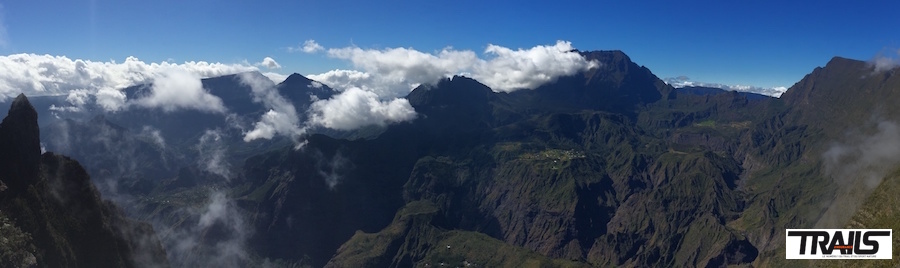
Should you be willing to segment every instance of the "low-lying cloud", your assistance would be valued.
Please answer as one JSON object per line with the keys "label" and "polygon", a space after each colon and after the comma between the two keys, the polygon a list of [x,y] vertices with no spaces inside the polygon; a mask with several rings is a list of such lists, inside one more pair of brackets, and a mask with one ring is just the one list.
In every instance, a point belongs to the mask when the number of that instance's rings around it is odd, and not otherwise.
{"label": "low-lying cloud", "polygon": [[473,78],[489,86],[496,91],[510,92],[520,89],[534,89],[546,83],[555,82],[558,77],[573,75],[582,71],[598,67],[599,62],[588,61],[578,53],[574,49],[570,42],[564,41],[558,41],[554,46],[536,46],[530,49],[520,49],[514,50],[504,47],[490,44],[484,52],[493,57],[487,61],[479,61],[474,68]]}
{"label": "low-lying cloud", "polygon": [[228,161],[226,145],[224,140],[222,131],[215,129],[206,130],[200,138],[196,147],[198,154],[197,164],[204,170],[211,173],[216,174],[228,180],[230,180],[232,176],[230,163]]}
{"label": "low-lying cloud", "polygon": [[181,109],[194,109],[207,112],[216,113],[224,113],[226,110],[221,99],[211,94],[204,89],[200,77],[193,73],[187,71],[176,69],[170,69],[158,73],[156,77],[153,79],[152,92],[149,96],[134,100],[133,104],[139,106],[147,108],[159,108],[166,112],[170,112]]}
{"label": "low-lying cloud", "polygon": [[[200,61],[188,61],[181,63],[162,62],[158,63],[147,63],[135,57],[127,57],[124,62],[111,61],[94,61],[69,58],[65,56],[40,55],[35,54],[14,54],[0,57],[0,102],[22,93],[30,96],[49,95],[65,95],[74,90],[86,90],[96,96],[98,103],[111,110],[121,107],[119,94],[112,92],[123,88],[152,81],[162,72],[170,70],[180,70],[201,78],[205,78],[258,70],[259,68],[246,63],[229,64]],[[266,75],[277,79],[281,75]]]}
{"label": "low-lying cloud", "polygon": [[879,73],[891,70],[900,66],[900,50],[890,52],[886,53],[884,52],[880,53],[867,63],[874,68],[874,73]]}
{"label": "low-lying cloud", "polygon": [[355,70],[332,70],[321,74],[308,75],[307,77],[311,79],[328,85],[333,89],[339,91],[343,91],[349,88],[358,88],[374,92],[376,88],[381,89],[378,91],[387,92],[386,88],[390,87],[389,83],[382,81],[369,73]]}
{"label": "low-lying cloud", "polygon": [[779,97],[789,89],[783,86],[769,88],[744,85],[728,85],[717,83],[712,83],[692,81],[688,76],[679,76],[677,77],[671,77],[663,79],[666,83],[676,88],[688,87],[692,86],[697,87],[706,87],[723,89],[728,91],[747,92],[770,96],[775,97]]}
{"label": "low-lying cloud", "polygon": [[885,176],[896,170],[900,163],[900,125],[891,121],[882,121],[877,123],[877,127],[873,134],[866,134],[857,132],[848,134],[844,141],[833,143],[822,156],[825,174],[831,177],[839,189],[836,197],[820,220],[817,226],[824,228],[842,228],[845,223],[871,192],[881,183]]}
{"label": "low-lying cloud", "polygon": [[155,145],[161,149],[166,149],[166,143],[161,133],[161,131],[151,126],[144,126],[140,132],[139,136],[147,139]]}
{"label": "low-lying cloud", "polygon": [[416,117],[416,112],[407,100],[402,98],[397,98],[387,101],[382,101],[375,93],[357,88],[351,88],[329,99],[316,101],[311,106],[309,111],[310,115],[309,124],[322,126],[333,129],[342,130],[350,130],[369,125],[378,125],[383,126],[387,124],[411,120]]}
{"label": "low-lying cloud", "polygon": [[348,171],[354,168],[354,166],[351,160],[343,156],[343,155],[339,149],[331,158],[326,157],[321,151],[316,150],[311,154],[316,160],[316,168],[319,175],[324,179],[330,190],[334,190],[337,185],[342,182],[345,175]]}
{"label": "low-lying cloud", "polygon": [[160,230],[160,239],[165,245],[170,262],[177,267],[195,267],[199,266],[216,267],[245,267],[250,264],[250,255],[247,245],[247,241],[252,234],[252,228],[243,217],[243,214],[226,194],[220,191],[212,191],[209,195],[207,204],[201,208],[188,208],[180,211],[186,214],[188,220],[184,224],[172,225],[155,222],[154,227]]}
{"label": "low-lying cloud", "polygon": [[570,75],[599,66],[598,62],[587,60],[576,51],[569,41],[559,41],[554,45],[537,46],[527,49],[512,49],[496,45],[490,44],[484,52],[484,59],[472,50],[456,50],[449,47],[433,53],[424,52],[409,48],[365,49],[357,47],[333,48],[326,50],[329,57],[350,61],[358,70],[335,70],[310,77],[341,91],[351,88],[357,88],[375,93],[383,99],[387,99],[404,96],[420,84],[432,83],[442,78],[462,74],[480,81],[498,92],[509,92],[521,89],[533,89],[545,83],[554,82],[558,77]]}
{"label": "low-lying cloud", "polygon": [[254,124],[253,129],[246,133],[243,139],[247,142],[258,139],[270,139],[277,135],[282,135],[290,137],[297,143],[305,131],[300,125],[300,118],[294,106],[291,102],[280,95],[275,85],[272,81],[260,76],[255,73],[243,73],[238,76],[242,84],[249,86],[251,89],[251,95],[254,102],[261,103],[269,110]]}

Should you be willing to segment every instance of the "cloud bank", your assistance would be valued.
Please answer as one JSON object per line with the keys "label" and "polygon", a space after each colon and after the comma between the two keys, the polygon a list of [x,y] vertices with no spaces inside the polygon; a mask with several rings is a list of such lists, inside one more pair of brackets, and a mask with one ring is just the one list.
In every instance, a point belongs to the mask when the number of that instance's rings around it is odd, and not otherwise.
{"label": "cloud bank", "polygon": [[416,117],[415,111],[407,100],[402,98],[397,98],[387,101],[382,101],[375,93],[357,88],[351,88],[329,99],[316,101],[310,107],[308,124],[321,126],[339,130],[350,130],[369,125],[378,125],[383,126],[387,124],[411,120]]}
{"label": "cloud bank", "polygon": [[207,112],[216,113],[224,113],[226,110],[221,99],[211,94],[204,89],[202,85],[201,78],[195,74],[188,71],[177,69],[170,69],[159,72],[153,80],[152,88],[152,92],[149,96],[134,100],[132,104],[147,108],[159,108],[166,112],[170,112],[181,109],[194,109]]}
{"label": "cloud bank", "polygon": [[717,83],[711,83],[692,81],[689,77],[683,76],[675,77],[664,78],[663,81],[676,88],[689,87],[689,86],[702,87],[718,88],[730,91],[747,92],[770,96],[775,97],[779,97],[789,89],[783,86],[768,88],[754,86],[740,85],[728,85]]}
{"label": "cloud bank", "polygon": [[543,45],[525,49],[513,49],[491,44],[485,50],[482,57],[470,50],[456,50],[449,47],[433,53],[424,52],[409,48],[365,49],[357,47],[333,48],[327,49],[327,56],[348,61],[361,70],[334,70],[320,74],[308,76],[341,91],[351,88],[357,88],[375,93],[383,99],[404,96],[420,84],[432,83],[442,78],[460,74],[468,76],[480,81],[498,92],[509,92],[521,89],[533,89],[545,83],[552,82],[562,76],[572,75],[591,68],[597,67],[599,63],[587,60],[576,51],[569,41],[558,41],[553,45]]}
{"label": "cloud bank", "polygon": [[[73,90],[85,90],[96,97],[98,104],[109,110],[120,108],[125,99],[123,95],[114,91],[130,86],[149,82],[163,73],[179,71],[189,73],[196,77],[205,78],[258,70],[260,68],[245,63],[235,64],[213,63],[202,61],[187,61],[179,64],[170,62],[148,63],[133,57],[127,57],[123,63],[112,60],[103,62],[68,58],[64,56],[58,56],[31,54],[14,54],[0,57],[0,102],[22,93],[32,96],[45,95],[66,95]],[[281,77],[271,73],[273,78]]]}

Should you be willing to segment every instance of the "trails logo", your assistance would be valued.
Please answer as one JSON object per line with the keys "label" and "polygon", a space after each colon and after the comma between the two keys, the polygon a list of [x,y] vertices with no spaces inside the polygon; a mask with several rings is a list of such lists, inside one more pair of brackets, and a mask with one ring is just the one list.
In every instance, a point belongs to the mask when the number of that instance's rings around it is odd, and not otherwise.
{"label": "trails logo", "polygon": [[786,259],[822,259],[843,258],[866,259],[892,259],[892,229],[787,229],[786,236]]}

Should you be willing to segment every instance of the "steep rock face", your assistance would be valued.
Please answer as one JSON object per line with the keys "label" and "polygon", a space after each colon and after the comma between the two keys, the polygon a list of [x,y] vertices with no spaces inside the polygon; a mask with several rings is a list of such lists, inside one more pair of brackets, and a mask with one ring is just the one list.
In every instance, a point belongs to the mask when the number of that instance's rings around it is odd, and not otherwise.
{"label": "steep rock face", "polygon": [[[788,266],[804,265],[783,260],[784,228],[841,228],[855,211],[856,205],[861,204],[873,190],[863,179],[870,177],[878,181],[894,170],[896,154],[889,139],[876,143],[881,153],[866,149],[859,157],[846,157],[837,162],[827,162],[827,153],[840,149],[853,151],[858,146],[857,142],[882,132],[884,127],[900,122],[900,109],[895,103],[900,96],[900,77],[896,76],[897,69],[875,72],[874,66],[862,61],[835,57],[823,67],[818,67],[794,85],[777,101],[773,102],[773,113],[743,136],[742,146],[746,147],[748,161],[761,168],[748,179],[748,194],[754,197],[741,221],[745,230],[772,230],[768,233],[759,231],[747,233],[751,242],[762,250],[759,265]],[[863,156],[870,156],[878,160],[868,162],[866,168],[854,168],[853,163]]]}
{"label": "steep rock face", "polygon": [[521,90],[508,94],[520,101],[514,106],[545,111],[576,111],[584,109],[596,110],[622,114],[632,118],[636,116],[639,110],[646,105],[662,100],[667,100],[675,97],[675,90],[654,75],[650,70],[631,61],[629,57],[620,51],[594,51],[581,53],[585,59],[598,62],[599,66],[576,75],[560,78],[554,83],[549,83],[532,90]]}
{"label": "steep rock face", "polygon": [[50,153],[41,154],[36,113],[24,95],[20,95],[12,105],[9,114],[0,126],[0,153],[3,167],[0,178],[11,186],[0,193],[0,213],[11,221],[14,226],[31,238],[28,244],[33,245],[35,263],[40,266],[59,267],[129,267],[144,266],[153,267],[168,266],[165,255],[151,227],[125,218],[123,213],[111,203],[101,200],[99,194],[85,171],[77,162],[66,157]]}
{"label": "steep rock face", "polygon": [[314,99],[326,99],[331,98],[335,91],[328,86],[312,80],[300,74],[294,73],[277,85],[277,92],[292,102],[299,113],[306,111]]}
{"label": "steep rock face", "polygon": [[[244,172],[249,180],[257,183],[245,197],[247,209],[253,211],[250,220],[257,231],[248,243],[266,258],[296,260],[306,257],[312,266],[323,266],[340,245],[352,236],[356,230],[374,232],[389,224],[394,214],[403,204],[401,189],[411,167],[413,148],[397,146],[398,140],[391,142],[377,142],[336,140],[322,135],[312,135],[302,150],[285,149],[268,153],[251,158],[246,161]],[[389,156],[383,152],[392,152]]]}
{"label": "steep rock face", "polygon": [[37,124],[37,113],[28,101],[24,94],[20,94],[12,103],[8,115],[0,124],[0,150],[7,152],[0,155],[0,168],[5,171],[0,176],[0,181],[4,181],[12,191],[20,192],[25,191],[27,186],[36,182],[40,159],[41,150],[39,136],[39,128]]}

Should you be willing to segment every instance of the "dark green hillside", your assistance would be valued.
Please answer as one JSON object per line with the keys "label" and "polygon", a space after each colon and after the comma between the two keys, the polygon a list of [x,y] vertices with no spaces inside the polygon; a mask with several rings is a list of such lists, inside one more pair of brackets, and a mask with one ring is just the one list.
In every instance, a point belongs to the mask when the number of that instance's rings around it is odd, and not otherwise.
{"label": "dark green hillside", "polygon": [[[600,68],[584,75],[566,78],[533,91],[495,93],[476,81],[461,76],[418,88],[407,97],[420,115],[414,122],[392,126],[374,140],[342,141],[314,135],[305,149],[295,152],[273,152],[247,161],[248,180],[257,182],[245,193],[248,200],[263,198],[257,209],[257,240],[277,245],[259,252],[279,252],[283,249],[299,249],[319,265],[330,259],[331,265],[404,266],[411,264],[466,257],[484,262],[489,259],[463,252],[458,255],[441,255],[433,243],[450,239],[507,243],[496,252],[512,263],[541,263],[565,265],[564,259],[594,266],[687,266],[745,264],[755,261],[760,251],[749,241],[747,231],[735,229],[731,223],[739,220],[747,205],[742,185],[745,168],[737,157],[745,152],[739,138],[764,120],[748,111],[762,110],[767,115],[773,99],[752,99],[733,93],[711,96],[679,95],[645,69],[631,62],[620,51],[586,53],[602,63]],[[338,152],[353,164],[333,190],[326,187],[329,169],[320,163],[332,161]],[[403,205],[433,208],[415,218],[396,211]],[[295,226],[318,226],[315,234]],[[285,251],[272,258],[297,257]],[[367,199],[374,191],[380,197],[377,202]],[[534,259],[529,251],[549,258]],[[326,247],[335,241],[343,246]],[[469,246],[484,247],[480,242]]]}

